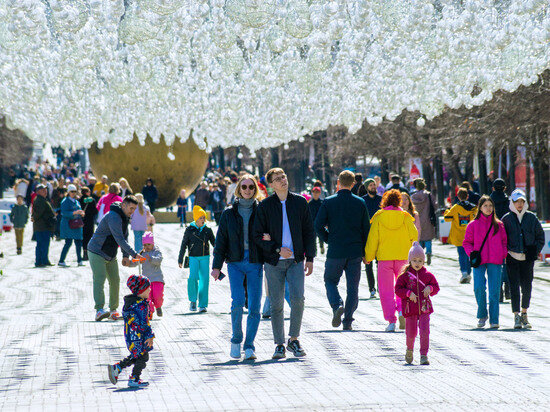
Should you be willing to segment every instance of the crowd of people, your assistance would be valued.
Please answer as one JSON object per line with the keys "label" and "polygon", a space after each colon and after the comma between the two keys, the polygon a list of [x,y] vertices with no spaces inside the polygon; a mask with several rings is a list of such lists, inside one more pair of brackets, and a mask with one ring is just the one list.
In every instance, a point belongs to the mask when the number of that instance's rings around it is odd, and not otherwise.
{"label": "crowd of people", "polygon": [[[256,359],[254,342],[260,323],[264,280],[269,309],[263,316],[270,318],[275,348],[272,359],[284,359],[288,350],[298,357],[306,356],[306,351],[299,340],[304,312],[305,278],[313,273],[313,262],[318,253],[325,254],[324,280],[328,304],[332,310],[331,325],[346,331],[353,330],[354,314],[359,304],[359,285],[364,264],[371,298],[378,292],[387,333],[404,328],[406,336],[405,361],[412,364],[415,338],[420,334],[420,364],[428,364],[430,317],[434,310],[431,299],[439,290],[437,276],[428,270],[432,257],[432,241],[435,236],[437,204],[423,179],[416,179],[410,192],[395,175],[387,188],[376,178],[365,179],[345,169],[338,177],[336,194],[329,196],[321,182],[316,182],[309,193],[292,193],[284,169],[273,168],[260,178],[247,173],[210,171],[189,199],[182,190],[177,202],[177,214],[185,228],[177,261],[180,267],[189,269],[187,288],[190,311],[208,312],[210,275],[217,282],[226,277],[222,270],[225,263],[230,286],[232,336],[228,353],[233,358]],[[96,320],[124,318],[129,357],[109,367],[109,379],[115,384],[123,368],[134,365],[128,386],[147,386],[139,377],[148,360],[154,337],[149,321],[155,315],[162,316],[164,277],[161,269],[163,256],[152,234],[157,189],[149,178],[140,193],[134,194],[125,178],[113,183],[104,175],[98,182],[90,173],[80,177],[68,176],[33,185],[29,205],[19,182],[15,182],[17,204],[12,211],[18,254],[22,249],[23,231],[30,213],[36,245],[36,267],[49,266],[48,249],[53,232],[65,241],[58,265],[65,268],[67,255],[74,242],[78,266],[88,259],[92,272]],[[544,244],[544,233],[536,215],[529,211],[525,194],[520,190],[513,191],[508,199],[503,181],[495,179],[491,196],[477,196],[465,182],[457,191],[455,204],[446,211],[444,218],[452,222],[448,242],[457,247],[461,273],[460,283],[469,283],[473,272],[477,327],[499,328],[499,302],[503,280],[510,296],[515,328],[532,328],[527,317],[532,288],[534,263]],[[118,246],[122,252],[122,266],[140,266],[142,274],[129,276],[127,284],[132,293],[124,298],[122,315],[118,312],[120,280],[117,258]],[[284,299],[290,304],[289,332],[285,334]],[[338,285],[344,274],[347,288],[345,298],[340,295]],[[106,279],[109,285],[109,303],[106,311],[104,287]],[[209,210],[217,226],[216,234],[207,221]],[[191,223],[186,221],[188,203],[193,205]],[[134,231],[134,246],[128,243],[129,227]],[[242,326],[245,307],[248,311],[245,331]]]}

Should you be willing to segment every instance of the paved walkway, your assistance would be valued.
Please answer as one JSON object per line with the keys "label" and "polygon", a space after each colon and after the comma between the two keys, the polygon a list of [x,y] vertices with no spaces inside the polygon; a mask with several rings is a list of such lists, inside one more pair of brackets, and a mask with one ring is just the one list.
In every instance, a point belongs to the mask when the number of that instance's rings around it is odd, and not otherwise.
{"label": "paved walkway", "polygon": [[[77,268],[73,248],[68,259],[71,268],[33,269],[34,245],[27,230],[25,254],[16,257],[12,232],[3,237],[1,246],[7,257],[0,261],[4,274],[0,279],[0,331],[0,410],[164,410],[294,410],[406,409],[507,410],[548,409],[550,405],[550,320],[547,314],[550,282],[535,280],[531,315],[532,331],[515,331],[509,303],[501,305],[500,331],[475,330],[475,307],[472,286],[458,284],[458,267],[451,246],[435,246],[436,257],[432,266],[441,286],[441,293],[433,299],[435,310],[432,320],[430,366],[418,366],[418,346],[414,367],[404,364],[405,337],[403,332],[388,334],[383,332],[385,325],[378,299],[369,300],[365,276],[360,291],[361,300],[352,333],[344,333],[330,327],[331,312],[326,300],[323,282],[323,258],[316,260],[314,274],[306,281],[306,306],[301,341],[309,355],[299,360],[291,357],[279,362],[270,360],[274,348],[269,320],[261,322],[257,343],[257,362],[238,362],[229,359],[230,319],[229,281],[212,282],[209,312],[201,315],[188,312],[185,275],[177,266],[176,258],[183,231],[176,225],[157,225],[155,234],[165,257],[166,288],[164,318],[152,322],[156,336],[155,349],[143,377],[151,382],[149,389],[129,391],[123,381],[116,388],[106,379],[106,365],[127,356],[121,322],[94,322],[90,267]],[[63,243],[54,242],[49,256],[56,263]],[[132,270],[123,267],[120,274],[124,282]],[[537,273],[550,277],[546,266]],[[120,296],[128,291],[123,285]]]}

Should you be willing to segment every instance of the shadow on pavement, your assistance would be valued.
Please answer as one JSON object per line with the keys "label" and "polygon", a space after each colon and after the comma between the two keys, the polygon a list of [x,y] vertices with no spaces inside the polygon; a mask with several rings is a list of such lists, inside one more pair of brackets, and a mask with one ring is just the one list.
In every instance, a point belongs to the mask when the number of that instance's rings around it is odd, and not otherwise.
{"label": "shadow on pavement", "polygon": [[202,364],[203,366],[208,367],[214,367],[235,366],[239,365],[258,366],[269,364],[274,364],[281,363],[279,364],[299,362],[302,360],[299,358],[286,358],[284,359],[268,359],[260,361],[248,360],[242,360],[244,361],[236,360],[231,360],[224,362],[211,363],[207,364]]}

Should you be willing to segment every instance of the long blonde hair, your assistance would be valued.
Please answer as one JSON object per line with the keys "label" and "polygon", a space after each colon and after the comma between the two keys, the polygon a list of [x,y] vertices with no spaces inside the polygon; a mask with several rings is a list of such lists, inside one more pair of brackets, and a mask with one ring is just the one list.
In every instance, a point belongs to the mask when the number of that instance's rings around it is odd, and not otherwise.
{"label": "long blonde hair", "polygon": [[138,206],[139,214],[142,215],[144,214],[144,198],[142,194],[141,193],[137,193],[134,195],[138,201]]}
{"label": "long blonde hair", "polygon": [[255,188],[253,199],[258,199],[261,195],[259,188],[258,183],[256,179],[253,175],[249,174],[243,174],[239,179],[236,187],[234,196],[237,198],[242,199],[243,197],[241,192],[241,188],[242,182],[246,180],[250,180],[253,181]]}
{"label": "long blonde hair", "polygon": [[127,180],[123,177],[122,176],[119,180],[119,184],[121,183],[125,183],[127,190],[128,191],[133,192],[132,189],[129,184]]}

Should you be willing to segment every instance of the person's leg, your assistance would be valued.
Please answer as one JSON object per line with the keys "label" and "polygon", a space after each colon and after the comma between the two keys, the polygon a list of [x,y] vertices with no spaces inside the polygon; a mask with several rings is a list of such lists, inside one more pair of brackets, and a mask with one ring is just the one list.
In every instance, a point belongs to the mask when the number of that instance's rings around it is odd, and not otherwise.
{"label": "person's leg", "polygon": [[76,239],[74,240],[77,258],[77,262],[80,263],[82,262],[82,240],[78,239]]}
{"label": "person's leg", "polygon": [[107,279],[109,284],[109,307],[110,311],[116,311],[119,305],[119,298],[120,280],[118,262],[116,258],[106,262]]}
{"label": "person's leg", "polygon": [[44,239],[42,233],[45,233],[43,232],[34,232],[35,238],[36,238],[35,257],[35,265],[38,266],[44,265],[44,257],[43,259],[44,251],[43,253],[44,247]]}
{"label": "person's leg", "polygon": [[275,345],[280,345],[285,343],[284,322],[284,314],[283,310],[284,304],[284,288],[286,267],[284,262],[279,261],[278,265],[274,266],[266,263],[264,266],[264,270],[268,285],[271,308],[271,320]]}
{"label": "person's leg", "polygon": [[195,302],[196,304],[198,293],[199,271],[199,262],[197,257],[190,256],[189,259],[189,271],[190,271],[188,280],[187,284],[188,296],[190,302]]}
{"label": "person's leg", "polygon": [[460,270],[462,274],[467,273],[468,273],[468,269],[466,261],[469,258],[464,250],[465,249],[461,246],[457,246],[457,250],[459,262]]}
{"label": "person's leg", "polygon": [[149,360],[149,356],[148,352],[144,352],[137,358],[136,358],[131,376],[137,381],[140,377],[143,370],[145,369],[147,361]]}
{"label": "person's leg", "polygon": [[285,299],[289,306],[289,307],[291,306],[290,295],[288,283],[288,280],[285,280]]}
{"label": "person's leg", "polygon": [[486,265],[481,265],[478,267],[473,269],[474,291],[475,296],[478,308],[477,313],[477,319],[484,319],[488,318],[487,307],[486,279],[485,274],[487,267]]}
{"label": "person's leg", "polygon": [[534,261],[526,261],[521,263],[522,268],[521,273],[520,281],[522,297],[521,298],[521,307],[523,312],[526,312],[530,305],[533,278],[534,278]]}
{"label": "person's leg", "polygon": [[379,261],[378,266],[378,288],[384,319],[391,323],[396,323],[397,319],[396,314],[395,294],[394,285],[393,261]]}
{"label": "person's leg", "polygon": [[143,234],[145,233],[144,231],[140,231],[134,230],[134,241],[135,251],[139,253],[143,248],[142,239]]}
{"label": "person's leg", "polygon": [[339,293],[338,289],[338,285],[343,272],[346,261],[345,259],[326,258],[325,265],[324,280],[327,298],[330,305],[333,311],[337,309],[341,306],[343,306],[343,302]]}
{"label": "person's leg", "polygon": [[209,299],[209,268],[210,256],[202,256],[198,258],[199,262],[199,275],[198,294],[199,302],[198,304],[199,308],[207,308]]}
{"label": "person's leg", "polygon": [[507,257],[507,266],[506,264],[507,273],[510,285],[511,301],[511,305],[513,313],[519,313],[520,309],[520,262],[509,255]]}
{"label": "person's leg", "polygon": [[292,263],[286,272],[286,277],[289,287],[291,306],[289,334],[291,338],[298,338],[300,333],[305,301],[304,294],[305,275],[304,266],[304,261],[297,263]]}
{"label": "person's leg", "polygon": [[64,263],[69,250],[72,244],[73,240],[71,239],[65,239],[65,242],[63,247],[62,250],[60,258],[59,263]]}
{"label": "person's leg", "polygon": [[426,254],[432,254],[432,240],[426,240],[428,241],[424,241],[426,252]]}
{"label": "person's leg", "polygon": [[365,266],[366,268],[367,279],[369,288],[369,291],[372,292],[376,290],[375,283],[375,281],[373,267],[374,262],[371,262]]}
{"label": "person's leg", "polygon": [[49,250],[52,233],[48,231],[45,232],[44,243],[44,260],[45,264],[49,264]]}
{"label": "person's leg", "polygon": [[243,282],[245,274],[241,269],[241,262],[235,262],[233,263],[228,263],[227,268],[232,302],[231,305],[231,312],[232,334],[231,343],[240,344],[243,340],[242,322],[244,302],[245,300]]}
{"label": "person's leg", "polygon": [[413,350],[415,341],[418,331],[418,315],[413,315],[406,318],[406,327],[405,331],[406,335],[406,346],[408,350]]}
{"label": "person's leg", "polygon": [[89,262],[93,275],[93,293],[95,304],[95,310],[99,310],[103,309],[105,303],[104,286],[107,275],[107,271],[106,267],[107,261],[100,256],[94,253],[89,252]]}
{"label": "person's leg", "polygon": [[17,228],[15,229],[16,241],[16,246],[17,250],[21,250],[23,245],[24,233],[24,228]]}
{"label": "person's leg", "polygon": [[358,306],[358,290],[360,281],[361,273],[362,258],[348,259],[345,268],[347,291],[347,295],[345,305],[345,315],[343,321],[343,326],[346,327],[351,325],[354,319],[353,315]]}
{"label": "person's leg", "polygon": [[487,264],[488,293],[489,297],[489,320],[490,324],[499,324],[499,301],[501,285],[502,265],[491,264]]}
{"label": "person's leg", "polygon": [[419,318],[419,322],[420,344],[420,356],[427,356],[429,349],[429,345],[430,323],[430,314],[421,314]]}
{"label": "person's leg", "polygon": [[255,350],[254,341],[259,327],[262,291],[262,267],[260,264],[246,263],[246,272],[248,295],[248,311],[246,331],[246,337],[243,349],[250,349]]}
{"label": "person's leg", "polygon": [[408,264],[408,260],[396,260],[394,261],[393,270],[392,288],[393,294],[393,299],[395,303],[395,307],[398,313],[402,315],[402,300],[395,293],[395,284],[397,279],[401,273],[404,267]]}

